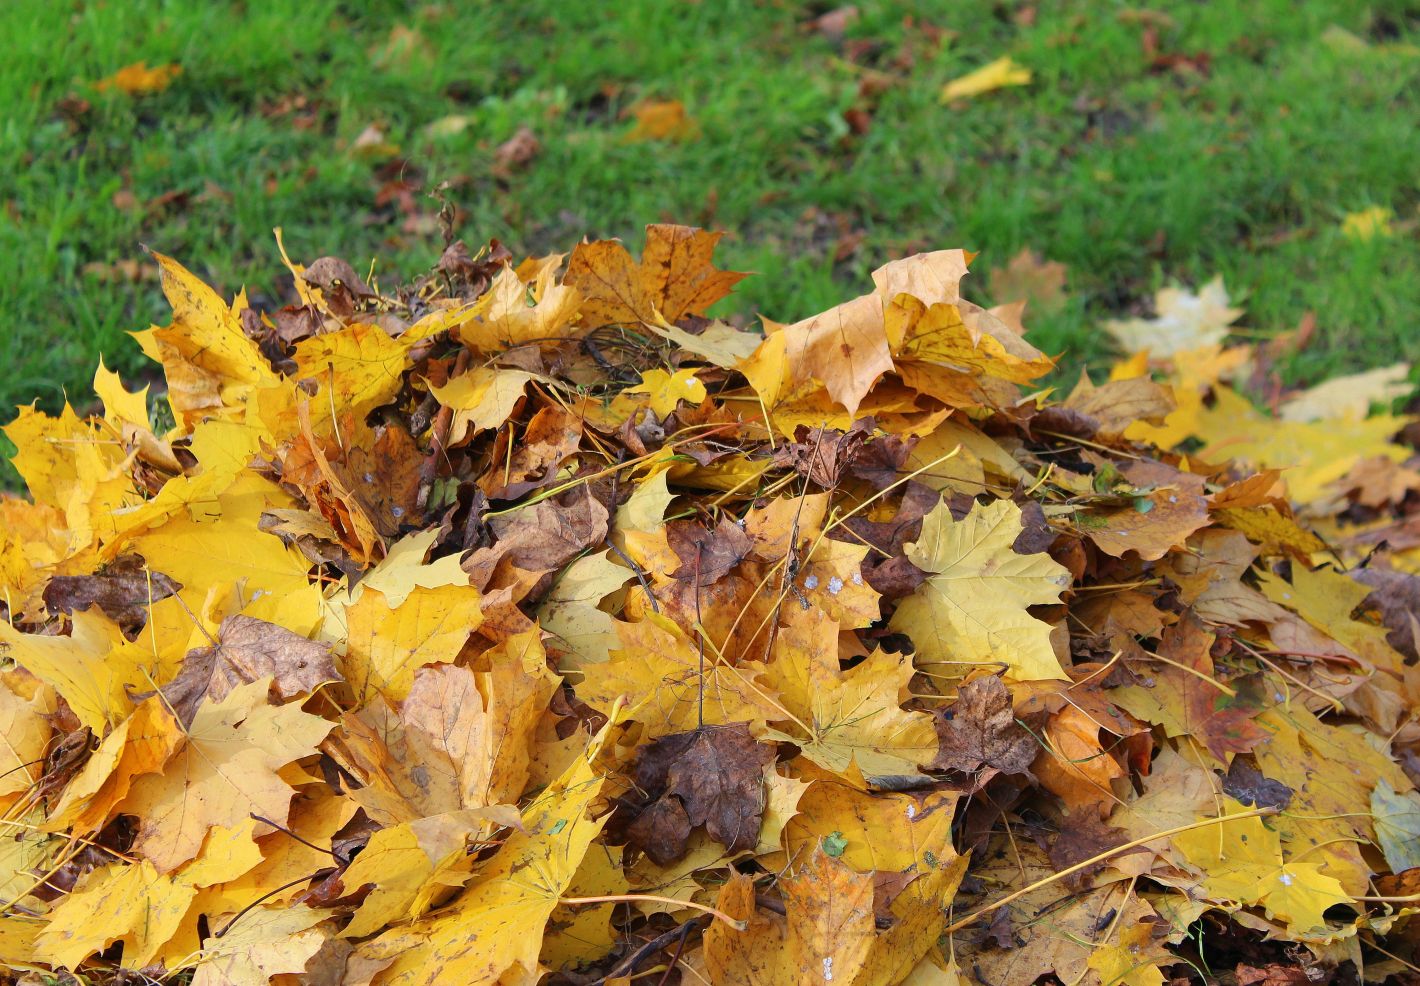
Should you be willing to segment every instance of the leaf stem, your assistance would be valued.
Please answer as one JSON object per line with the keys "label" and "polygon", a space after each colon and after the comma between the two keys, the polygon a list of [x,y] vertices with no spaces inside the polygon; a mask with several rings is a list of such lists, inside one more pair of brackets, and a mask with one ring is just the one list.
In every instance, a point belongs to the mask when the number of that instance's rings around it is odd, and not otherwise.
{"label": "leaf stem", "polygon": [[[1115,855],[1160,839],[1216,824],[1253,817],[1277,814],[1277,809],[1272,807],[1261,807],[1244,812],[1204,819],[1151,834],[1112,848],[1032,883],[988,905],[982,907],[946,927],[944,933],[952,933],[974,923],[982,917],[992,913],[1009,903],[1035,891],[1106,860]],[[1408,900],[1420,900],[1420,895],[1416,895]],[[1376,899],[1372,898],[1353,898],[1357,900]]]}

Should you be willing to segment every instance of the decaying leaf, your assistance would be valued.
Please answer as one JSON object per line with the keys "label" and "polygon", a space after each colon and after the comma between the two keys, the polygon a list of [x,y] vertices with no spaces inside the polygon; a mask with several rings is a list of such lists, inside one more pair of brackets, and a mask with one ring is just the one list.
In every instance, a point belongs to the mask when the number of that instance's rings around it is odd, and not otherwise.
{"label": "decaying leaf", "polygon": [[[1062,270],[1026,252],[995,275],[997,309],[971,302],[967,251],[920,253],[879,267],[870,293],[759,334],[706,317],[744,275],[714,267],[715,232],[655,224],[639,262],[614,240],[521,261],[500,244],[446,246],[431,274],[378,292],[338,257],[287,264],[296,296],[274,312],[220,296],[172,258],[155,257],[173,318],[135,335],[161,369],[173,427],[102,365],[92,414],[24,407],[5,429],[29,497],[0,496],[0,812],[0,964],[31,980],[229,984],[621,983],[1160,986],[1206,975],[1245,985],[1393,974],[1415,956],[1408,908],[1420,886],[1419,702],[1420,426],[1399,405],[1403,366],[1301,390],[1257,392],[1281,345],[1221,347],[1238,317],[1220,283],[1158,294],[1155,318],[1112,323],[1131,356],[1103,377],[1052,390],[1053,361],[1029,341],[1032,309],[1065,305]],[[1023,79],[1005,59],[953,85],[952,100]],[[643,103],[645,138],[678,139],[682,111]],[[399,29],[380,60],[428,47],[413,29]],[[501,176],[531,153],[496,151]]]}
{"label": "decaying leaf", "polygon": [[708,835],[732,852],[756,845],[763,811],[762,775],[769,749],[756,743],[744,722],[661,737],[645,748],[637,764],[635,778],[638,789],[656,798],[642,810],[628,830],[633,842],[662,866],[682,856],[691,829],[704,826]]}

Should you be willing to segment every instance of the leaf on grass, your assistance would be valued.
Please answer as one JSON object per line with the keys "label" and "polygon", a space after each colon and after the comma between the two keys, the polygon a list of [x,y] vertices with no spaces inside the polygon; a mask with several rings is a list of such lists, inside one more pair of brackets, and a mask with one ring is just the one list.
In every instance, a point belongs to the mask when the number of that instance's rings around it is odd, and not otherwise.
{"label": "leaf on grass", "polygon": [[1195,294],[1181,287],[1165,287],[1156,292],[1154,299],[1155,318],[1106,321],[1106,328],[1126,353],[1146,351],[1155,358],[1167,358],[1183,352],[1220,344],[1228,334],[1230,327],[1243,313],[1243,309],[1229,307],[1229,298],[1220,275],[1206,284]]}
{"label": "leaf on grass", "polygon": [[146,95],[163,91],[183,72],[182,66],[176,63],[170,63],[149,67],[146,61],[138,61],[121,68],[111,75],[94,82],[94,88],[100,91],[118,91],[130,96]]}
{"label": "leaf on grass", "polygon": [[946,103],[969,98],[1002,88],[1027,85],[1032,81],[1032,72],[1008,56],[1004,56],[948,83],[941,91],[940,102]]}

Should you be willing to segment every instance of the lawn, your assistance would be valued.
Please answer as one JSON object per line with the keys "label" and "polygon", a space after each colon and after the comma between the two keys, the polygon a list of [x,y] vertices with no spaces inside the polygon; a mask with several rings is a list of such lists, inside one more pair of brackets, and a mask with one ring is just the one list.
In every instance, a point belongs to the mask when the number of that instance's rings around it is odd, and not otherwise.
{"label": "lawn", "polygon": [[[1159,0],[1146,10],[1108,1],[867,3],[842,28],[812,24],[830,6],[790,2],[627,0],[615,4],[276,0],[222,3],[7,0],[0,14],[9,49],[0,69],[0,149],[1,403],[84,401],[96,356],[128,374],[143,363],[126,334],[166,315],[143,244],[175,256],[230,294],[244,285],[260,303],[282,304],[289,294],[270,229],[280,224],[294,257],[334,252],[391,280],[429,268],[439,253],[436,188],[459,209],[459,234],[474,244],[497,236],[519,254],[566,250],[583,235],[624,237],[638,250],[645,222],[670,220],[722,229],[725,265],[758,272],[725,309],[792,321],[858,292],[883,260],[928,247],[963,246],[983,252],[973,271],[976,298],[996,302],[991,274],[1025,246],[1068,266],[1070,297],[1058,311],[1026,315],[1035,342],[1076,368],[1108,360],[1101,320],[1147,309],[1153,291],[1173,280],[1196,285],[1219,273],[1248,310],[1238,329],[1249,337],[1285,331],[1314,311],[1316,336],[1283,367],[1294,382],[1420,355],[1420,250],[1416,236],[1420,11],[1413,2]],[[1006,54],[1032,70],[1033,82],[943,106],[942,84]],[[183,68],[168,89],[134,98],[93,84],[139,59]],[[689,119],[679,134],[634,140],[635,110],[649,100],[681,100]],[[1344,236],[1344,217],[1375,206],[1392,211],[1391,236]],[[526,126],[540,150],[520,165],[498,150]]]}

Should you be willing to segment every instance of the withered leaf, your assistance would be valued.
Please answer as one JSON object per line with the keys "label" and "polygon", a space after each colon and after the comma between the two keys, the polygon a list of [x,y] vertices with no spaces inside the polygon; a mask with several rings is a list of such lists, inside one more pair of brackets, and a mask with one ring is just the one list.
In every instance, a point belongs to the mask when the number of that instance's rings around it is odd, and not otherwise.
{"label": "withered leaf", "polygon": [[544,500],[529,507],[495,517],[488,524],[496,539],[492,546],[479,549],[463,560],[462,566],[479,588],[487,588],[499,564],[509,564],[529,572],[542,573],[555,570],[589,547],[602,541],[607,533],[608,511],[583,485],[559,498]]}
{"label": "withered leaf", "polygon": [[121,559],[105,571],[91,575],[55,575],[46,586],[43,595],[46,606],[52,611],[66,614],[96,605],[115,622],[124,627],[141,626],[146,620],[150,605],[173,594],[178,588],[176,583],[160,572],[149,572],[140,565],[125,565]]}
{"label": "withered leaf", "polygon": [[763,767],[773,759],[773,750],[755,741],[744,722],[726,726],[713,726],[661,737],[645,747],[637,764],[635,775],[637,787],[658,797],[629,828],[634,843],[657,863],[667,863],[682,856],[692,827],[704,826],[708,835],[732,852],[755,846],[764,810]]}
{"label": "withered leaf", "polygon": [[1366,600],[1366,604],[1375,606],[1380,612],[1383,621],[1388,629],[1387,639],[1390,644],[1411,660],[1420,659],[1420,619],[1420,576],[1405,572],[1375,568],[1359,568],[1348,573],[1353,579],[1371,587],[1372,591]]}
{"label": "withered leaf", "polygon": [[1292,789],[1281,782],[1263,775],[1256,766],[1243,757],[1238,757],[1233,760],[1223,781],[1223,791],[1245,805],[1285,810],[1291,803],[1294,793]]}
{"label": "withered leaf", "polygon": [[773,460],[776,467],[787,467],[807,477],[813,483],[826,489],[835,487],[860,455],[872,434],[873,424],[870,418],[857,421],[848,431],[822,427],[810,429],[802,425],[797,431],[795,441],[784,444],[777,449]]}
{"label": "withered leaf", "polygon": [[286,701],[311,692],[323,684],[341,680],[328,644],[310,640],[280,626],[250,616],[236,615],[225,619],[219,628],[217,644],[191,650],[184,660],[179,675],[161,689],[164,699],[185,725],[189,725],[204,698],[218,703],[239,686],[267,677],[271,679],[270,693],[277,701]]}
{"label": "withered leaf", "polygon": [[754,549],[753,543],[742,527],[724,516],[713,529],[688,521],[677,521],[666,525],[667,540],[682,564],[672,574],[673,578],[692,582],[701,587],[710,586],[722,579]]}
{"label": "withered leaf", "polygon": [[952,707],[937,715],[936,724],[940,745],[939,752],[929,769],[957,771],[967,773],[988,767],[1007,774],[1028,774],[1038,749],[1036,741],[1015,719],[1009,691],[999,677],[985,676],[968,682],[959,689],[957,700]]}

